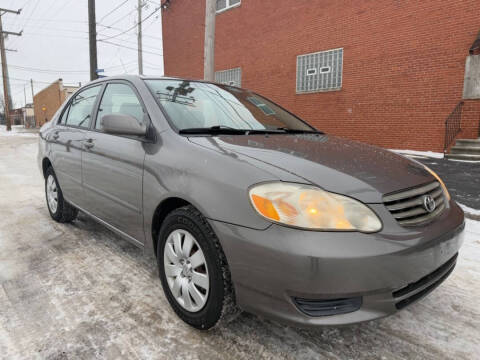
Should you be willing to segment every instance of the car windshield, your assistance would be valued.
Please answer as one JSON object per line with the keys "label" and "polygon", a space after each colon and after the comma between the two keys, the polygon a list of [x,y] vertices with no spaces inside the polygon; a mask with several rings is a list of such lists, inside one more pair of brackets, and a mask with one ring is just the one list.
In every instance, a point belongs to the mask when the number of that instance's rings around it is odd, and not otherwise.
{"label": "car windshield", "polygon": [[286,132],[290,131],[303,132],[312,132],[317,131],[299,119],[268,100],[250,91],[226,85],[180,80],[156,79],[152,80],[145,80],[148,86],[157,98],[176,128],[185,133],[191,130],[201,133],[201,130],[222,130],[233,133],[242,133],[237,130],[257,132],[267,131],[275,131]]}

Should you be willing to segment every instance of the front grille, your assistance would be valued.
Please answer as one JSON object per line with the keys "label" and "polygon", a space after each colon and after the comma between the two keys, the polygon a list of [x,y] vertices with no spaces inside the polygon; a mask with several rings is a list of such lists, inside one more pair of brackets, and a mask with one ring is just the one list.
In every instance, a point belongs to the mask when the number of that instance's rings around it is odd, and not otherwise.
{"label": "front grille", "polygon": [[[401,226],[413,226],[422,224],[432,220],[442,213],[445,208],[445,196],[439,182],[436,181],[431,183],[399,192],[386,195],[383,198],[384,204]],[[428,212],[423,205],[425,195],[431,195],[435,200],[436,206],[434,211]]]}
{"label": "front grille", "polygon": [[443,282],[451,273],[455,267],[458,253],[450,259],[436,270],[417,281],[393,292],[392,294],[395,299],[400,300],[395,305],[398,310],[403,308],[426,295]]}

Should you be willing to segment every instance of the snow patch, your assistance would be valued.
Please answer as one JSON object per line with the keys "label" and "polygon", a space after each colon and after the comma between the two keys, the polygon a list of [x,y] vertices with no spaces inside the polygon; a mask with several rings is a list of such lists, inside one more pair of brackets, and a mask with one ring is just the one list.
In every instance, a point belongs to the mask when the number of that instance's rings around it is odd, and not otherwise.
{"label": "snow patch", "polygon": [[388,149],[391,151],[399,154],[413,157],[428,158],[440,158],[438,159],[444,158],[444,154],[442,153],[433,152],[429,151],[420,151],[410,150],[392,149]]}
{"label": "snow patch", "polygon": [[13,125],[11,131],[7,131],[6,129],[6,125],[0,125],[0,136],[3,137],[9,136],[30,137],[37,137],[38,133],[34,132],[30,132],[24,131],[24,129],[23,125]]}
{"label": "snow patch", "polygon": [[457,203],[462,209],[465,213],[468,213],[472,215],[476,215],[480,216],[480,211],[479,209],[475,209],[459,203]]}

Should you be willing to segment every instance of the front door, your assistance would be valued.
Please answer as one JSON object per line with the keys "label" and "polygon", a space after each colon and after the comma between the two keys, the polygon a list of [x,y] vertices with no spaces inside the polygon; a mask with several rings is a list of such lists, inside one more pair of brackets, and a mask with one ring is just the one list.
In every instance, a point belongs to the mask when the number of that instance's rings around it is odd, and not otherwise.
{"label": "front door", "polygon": [[84,189],[87,203],[86,209],[99,218],[143,244],[144,240],[142,199],[143,167],[145,155],[144,145],[144,138],[139,137],[108,134],[103,131],[102,124],[102,117],[109,114],[126,114],[136,117],[139,122],[145,121],[144,108],[133,88],[128,83],[122,82],[107,83],[98,108],[98,114],[95,122],[86,136],[86,147],[82,160]]}
{"label": "front door", "polygon": [[96,99],[101,87],[100,85],[88,88],[75,95],[75,96],[65,108],[61,116],[59,123],[51,137],[54,156],[52,160],[54,169],[65,199],[70,202],[81,207],[85,205],[83,188],[82,187],[82,176],[81,161],[86,130],[90,125],[92,113]]}

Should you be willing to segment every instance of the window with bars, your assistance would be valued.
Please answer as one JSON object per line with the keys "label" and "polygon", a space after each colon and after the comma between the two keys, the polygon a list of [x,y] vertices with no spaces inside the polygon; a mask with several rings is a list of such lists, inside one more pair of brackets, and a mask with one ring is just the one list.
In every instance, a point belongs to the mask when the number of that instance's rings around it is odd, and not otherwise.
{"label": "window with bars", "polygon": [[343,55],[343,48],[336,49],[301,55],[297,56],[297,74],[296,93],[305,93],[327,91],[333,91],[341,89],[342,85]]}
{"label": "window with bars", "polygon": [[241,87],[241,68],[236,68],[232,69],[220,71],[215,72],[215,82],[220,83],[234,86]]}
{"label": "window with bars", "polygon": [[241,1],[242,0],[217,0],[216,3],[216,9],[217,13],[222,12],[229,9],[240,5]]}

